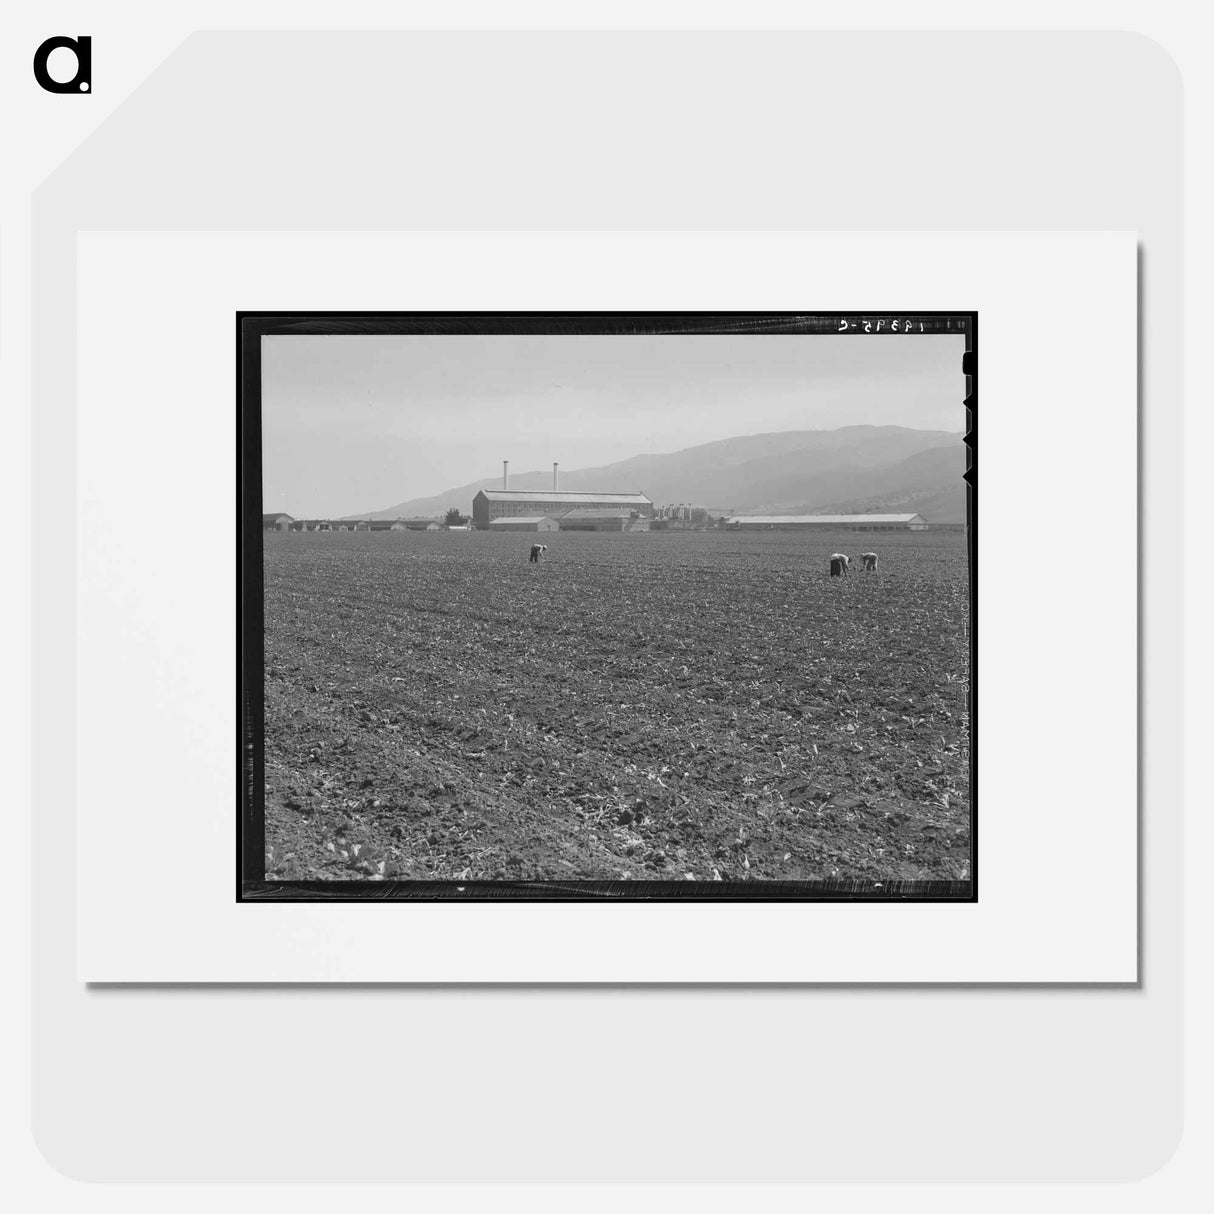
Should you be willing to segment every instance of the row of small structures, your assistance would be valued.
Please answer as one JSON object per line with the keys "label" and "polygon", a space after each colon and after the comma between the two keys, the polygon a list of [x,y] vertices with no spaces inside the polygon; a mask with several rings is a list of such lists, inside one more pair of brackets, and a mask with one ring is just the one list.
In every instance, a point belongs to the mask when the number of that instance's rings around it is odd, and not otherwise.
{"label": "row of small structures", "polygon": [[[298,520],[284,513],[263,515],[263,531],[290,531],[479,530],[509,532],[601,531],[606,532],[648,532],[657,514],[653,501],[643,493],[568,492],[559,490],[559,464],[553,463],[552,491],[509,489],[509,461],[503,461],[502,489],[481,489],[473,498],[470,525],[448,526],[433,518]],[[875,513],[854,515],[735,515],[717,520],[716,526],[729,530],[768,530],[845,529],[858,531],[952,529],[964,529],[964,524],[930,524],[918,513],[888,514]],[[677,519],[682,522],[692,521],[692,507],[685,505],[678,508]],[[658,518],[657,526],[668,526],[669,518]]]}
{"label": "row of small structures", "polygon": [[365,520],[297,519],[285,513],[263,514],[263,531],[375,531],[398,530],[433,531],[443,529],[443,525],[433,518],[418,519]]}
{"label": "row of small structures", "polygon": [[[558,531],[621,532],[645,532],[651,529],[652,516],[636,509],[579,507],[548,513],[506,513],[491,517],[473,518],[471,525],[447,526],[433,518],[363,519],[297,519],[283,513],[263,515],[263,529],[267,531],[392,531],[485,530],[491,532],[554,532]],[[865,515],[738,515],[722,519],[719,526],[726,530],[755,530],[774,531],[807,530],[899,531],[962,530],[965,524],[931,524],[919,514],[869,514]],[[529,503],[533,509],[540,503]]]}
{"label": "row of small structures", "polygon": [[[502,489],[483,489],[474,494],[470,526],[450,527],[433,518],[361,519],[296,519],[284,513],[263,515],[263,529],[280,531],[483,530],[493,532],[545,532],[568,531],[613,532],[646,532],[654,525],[667,527],[670,520],[658,518],[653,501],[644,493],[560,492],[555,465],[552,491],[510,490],[504,469]],[[804,515],[735,515],[719,519],[715,525],[727,530],[775,530],[842,529],[865,531],[892,530],[928,530],[930,524],[918,513],[875,513],[854,515],[832,514]],[[690,506],[684,516],[690,518]]]}
{"label": "row of small structures", "polygon": [[467,525],[449,526],[434,519],[352,520],[297,519],[285,514],[263,515],[263,531],[427,531],[450,530],[463,531],[483,529],[493,532],[514,531],[538,532],[571,531],[607,531],[624,532],[649,530],[651,519],[628,511],[594,510],[572,510],[558,516],[544,515],[513,516],[494,519],[483,528]]}

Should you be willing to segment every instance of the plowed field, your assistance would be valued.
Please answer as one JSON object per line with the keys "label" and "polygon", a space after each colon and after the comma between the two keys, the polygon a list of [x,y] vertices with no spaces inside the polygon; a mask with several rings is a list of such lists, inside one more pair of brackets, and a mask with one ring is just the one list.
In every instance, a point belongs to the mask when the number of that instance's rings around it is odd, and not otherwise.
{"label": "plowed field", "polygon": [[[514,534],[382,532],[271,534],[265,536],[266,869],[269,879],[439,879],[956,880],[970,876],[968,571],[964,535],[956,533],[784,533]],[[847,578],[829,578],[826,556],[838,549],[856,558]],[[870,548],[880,553],[879,573],[859,573],[858,553]],[[536,537],[550,545],[544,563],[528,564],[528,548]]]}

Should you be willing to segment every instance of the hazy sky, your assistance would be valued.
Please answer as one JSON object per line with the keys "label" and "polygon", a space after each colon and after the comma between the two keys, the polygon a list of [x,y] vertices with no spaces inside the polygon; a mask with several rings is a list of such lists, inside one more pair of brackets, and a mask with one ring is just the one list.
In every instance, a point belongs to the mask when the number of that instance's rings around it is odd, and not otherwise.
{"label": "hazy sky", "polygon": [[546,336],[263,336],[263,508],[303,517],[331,517],[375,510],[500,473],[502,459],[509,459],[512,474],[549,469],[555,460],[566,470],[602,465],[639,454],[668,452],[727,437],[794,429],[828,429],[851,424],[891,424],[959,432],[964,428],[963,337],[948,335],[774,335]]}

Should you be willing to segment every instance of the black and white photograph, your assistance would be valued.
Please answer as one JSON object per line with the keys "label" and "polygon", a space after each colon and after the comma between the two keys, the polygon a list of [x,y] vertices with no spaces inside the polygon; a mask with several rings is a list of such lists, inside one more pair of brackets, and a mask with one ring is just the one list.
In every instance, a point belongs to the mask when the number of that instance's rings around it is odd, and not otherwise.
{"label": "black and white photograph", "polygon": [[974,767],[977,314],[871,312],[795,314],[240,314],[237,319],[241,508],[241,898],[647,898],[972,900],[976,897]]}

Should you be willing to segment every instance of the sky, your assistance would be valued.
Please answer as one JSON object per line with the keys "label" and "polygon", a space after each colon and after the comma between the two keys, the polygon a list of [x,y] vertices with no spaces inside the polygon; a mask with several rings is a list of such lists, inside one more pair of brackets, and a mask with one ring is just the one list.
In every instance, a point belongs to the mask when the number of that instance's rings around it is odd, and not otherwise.
{"label": "sky", "polygon": [[602,465],[641,454],[670,452],[723,438],[780,431],[891,424],[961,433],[964,427],[963,337],[955,335],[878,336],[786,333],[766,335],[299,335],[262,337],[263,509],[305,517],[334,517],[382,509],[482,478],[500,478],[502,459],[509,459],[512,475],[549,468],[555,460],[566,470]]}

